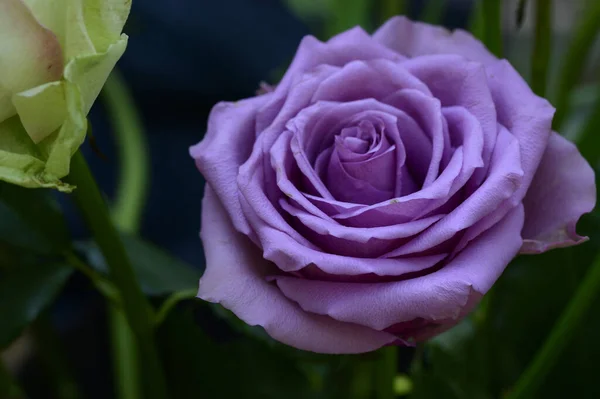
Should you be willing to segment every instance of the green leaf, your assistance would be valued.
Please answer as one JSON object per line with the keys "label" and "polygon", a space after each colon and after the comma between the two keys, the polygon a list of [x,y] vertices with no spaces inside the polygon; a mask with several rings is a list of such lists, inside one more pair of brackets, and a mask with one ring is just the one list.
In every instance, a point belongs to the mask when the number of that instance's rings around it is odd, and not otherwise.
{"label": "green leaf", "polygon": [[487,48],[495,55],[500,58],[502,58],[503,50],[502,19],[503,1],[499,0],[481,0],[481,7],[483,15],[483,41]]}
{"label": "green leaf", "polygon": [[400,15],[406,15],[408,6],[406,0],[379,0],[380,14],[380,22],[382,23],[388,20],[389,18]]}
{"label": "green leaf", "polygon": [[423,345],[419,350],[419,354],[413,364],[413,371],[411,375],[413,382],[413,392],[410,397],[416,399],[440,398],[449,399],[469,399],[476,398],[481,399],[494,398],[489,394],[487,383],[488,376],[486,364],[484,337],[476,334],[480,334],[472,318],[467,318],[458,325]]}
{"label": "green leaf", "polygon": [[4,349],[15,339],[20,335],[24,328],[34,321],[39,314],[51,304],[62,288],[73,271],[72,267],[62,264],[37,264],[39,265],[22,266],[2,275],[0,282],[0,322],[0,349]]}
{"label": "green leaf", "polygon": [[371,25],[370,17],[371,11],[371,1],[367,0],[354,0],[350,1],[346,0],[331,0],[331,14],[329,15],[327,27],[327,33],[328,37],[336,35],[346,30],[358,25],[369,32]]}
{"label": "green leaf", "polygon": [[428,0],[426,3],[421,15],[420,20],[427,23],[434,24],[440,24],[445,11],[446,5],[446,0]]}
{"label": "green leaf", "polygon": [[57,254],[62,252],[70,246],[70,235],[62,214],[54,200],[50,197],[49,193],[44,191],[27,189],[6,183],[0,182],[0,213],[2,220],[0,227],[0,240],[18,247],[29,249],[38,254]]}
{"label": "green leaf", "polygon": [[563,61],[557,81],[557,86],[552,102],[556,108],[556,112],[553,122],[553,126],[555,130],[559,130],[568,115],[570,94],[579,81],[591,50],[600,30],[600,1],[592,0],[585,2],[586,6],[582,13],[581,19],[574,24],[574,30],[572,39],[565,54],[561,57]]}
{"label": "green leaf", "polygon": [[545,97],[546,92],[548,71],[550,66],[550,62],[552,34],[552,9],[553,5],[551,0],[535,0],[534,4],[535,10],[535,35],[534,46],[531,63],[532,67],[531,76],[531,88],[539,97]]}
{"label": "green leaf", "polygon": [[597,165],[600,160],[600,83],[597,90],[597,98],[595,103],[592,108],[589,118],[584,123],[578,138],[577,146],[580,150],[583,156],[593,165]]}
{"label": "green leaf", "polygon": [[[201,273],[196,269],[177,259],[155,246],[135,236],[122,234],[122,238],[135,272],[144,292],[148,295],[155,296],[162,296],[181,291],[188,291],[192,289],[197,289]],[[91,266],[107,274],[107,268],[97,247],[93,244],[83,245],[87,252]]]}

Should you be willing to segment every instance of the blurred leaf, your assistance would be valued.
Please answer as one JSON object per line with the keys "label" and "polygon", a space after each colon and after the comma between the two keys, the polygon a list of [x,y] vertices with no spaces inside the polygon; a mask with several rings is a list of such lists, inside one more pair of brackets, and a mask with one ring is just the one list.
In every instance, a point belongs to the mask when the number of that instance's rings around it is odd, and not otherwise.
{"label": "blurred leaf", "polygon": [[0,241],[4,241],[13,245],[31,250],[37,253],[46,254],[59,253],[70,247],[70,236],[62,214],[53,199],[47,191],[22,188],[8,183],[0,182],[0,215],[2,215],[2,224],[0,228]]}
{"label": "blurred leaf", "polygon": [[442,398],[447,399],[470,399],[474,398],[483,399],[492,398],[487,390],[488,370],[485,363],[486,357],[484,336],[479,336],[472,318],[468,318],[461,323],[445,333],[424,344],[413,365],[414,369],[411,376],[413,380],[413,392],[410,397],[416,399]]}
{"label": "blurred leaf", "polygon": [[[572,248],[552,251],[546,254],[530,257],[521,257],[507,270],[494,289],[494,293],[488,314],[490,318],[489,339],[502,344],[495,345],[490,353],[493,362],[494,390],[500,393],[508,391],[529,364],[545,340],[577,288],[589,266],[600,248],[598,240],[598,214],[584,218],[579,228],[593,233],[591,242]],[[562,354],[545,381],[536,398],[562,398],[566,397],[591,398],[600,397],[600,388],[593,382],[595,373],[589,365],[595,362],[600,354],[600,344],[597,339],[597,333],[600,329],[600,319],[595,312],[590,312],[588,321],[576,332],[576,336],[569,344],[569,349]],[[595,299],[596,308],[600,305],[600,298]]]}
{"label": "blurred leaf", "polygon": [[192,312],[188,309],[184,311],[171,312],[169,316],[159,330],[159,337],[172,396],[176,398],[202,397],[207,398],[282,399],[314,398],[308,379],[304,373],[291,358],[258,341],[243,336],[229,343],[216,343],[195,324]]}
{"label": "blurred leaf", "polygon": [[427,23],[440,25],[445,11],[446,5],[446,0],[428,0],[426,3],[421,15],[420,20]]}
{"label": "blurred leaf", "polygon": [[289,8],[297,15],[302,19],[307,19],[321,17],[325,17],[329,12],[331,0],[285,0]]}
{"label": "blurred leaf", "polygon": [[346,0],[331,0],[331,13],[328,19],[327,29],[327,36],[331,37],[351,28],[358,25],[367,31],[370,31],[371,27],[371,0],[354,0],[350,1]]}
{"label": "blurred leaf", "polygon": [[484,16],[482,2],[484,0],[476,0],[471,8],[471,14],[469,18],[469,31],[477,38],[482,41],[484,40]]}
{"label": "blurred leaf", "polygon": [[597,165],[600,160],[600,84],[597,91],[598,93],[596,102],[592,109],[589,119],[584,124],[581,132],[579,135],[577,145],[584,157],[593,165]]}
{"label": "blurred leaf", "polygon": [[590,52],[600,29],[600,1],[587,1],[586,6],[583,11],[581,20],[575,23],[573,37],[567,49],[566,53],[561,57],[563,61],[558,79],[557,88],[552,102],[555,106],[557,110],[553,121],[553,128],[559,131],[569,111],[569,96],[571,92],[577,84],[581,75]]}
{"label": "blurred leaf", "polygon": [[43,264],[45,265],[24,266],[3,274],[0,283],[0,332],[0,349],[6,348],[12,341],[18,337],[25,327],[35,320],[38,315],[51,304],[62,288],[73,271],[72,267],[62,264]]}
{"label": "blurred leaf", "polygon": [[0,398],[7,399],[19,399],[24,397],[20,389],[14,380],[13,376],[10,373],[0,359]]}
{"label": "blurred leaf", "polygon": [[[187,291],[197,288],[201,272],[173,257],[164,251],[140,238],[130,235],[122,234],[124,244],[135,272],[144,292],[151,296],[161,296],[181,291]],[[104,273],[108,272],[105,262],[100,252],[95,244],[89,243],[82,246],[87,253],[90,265]]]}
{"label": "blurred leaf", "polygon": [[550,66],[551,45],[552,37],[552,9],[553,5],[551,0],[535,0],[534,4],[535,12],[535,35],[534,46],[531,63],[532,67],[531,76],[531,88],[539,97],[545,97],[546,92],[548,71]]}
{"label": "blurred leaf", "polygon": [[483,41],[487,48],[495,55],[500,58],[502,58],[503,50],[502,18],[503,2],[502,0],[482,0],[481,6],[483,17]]}
{"label": "blurred leaf", "polygon": [[380,23],[387,21],[390,17],[401,15],[406,15],[408,11],[408,5],[406,0],[379,0],[380,16]]}
{"label": "blurred leaf", "polygon": [[[578,286],[590,263],[600,250],[600,216],[597,212],[583,218],[578,227],[585,234],[593,237],[591,241],[577,247],[554,250],[542,255],[518,257],[507,269],[472,316],[454,328],[425,344],[415,362],[412,375],[414,386],[412,398],[447,398],[451,399],[472,398],[500,398],[507,394],[534,357]],[[581,327],[566,352],[561,355],[536,398],[559,399],[569,397],[589,399],[600,397],[600,389],[595,382],[596,368],[591,366],[600,355],[600,343],[597,338],[600,322],[597,312],[590,312],[588,322]],[[595,303],[597,309],[600,305],[600,294]]]}

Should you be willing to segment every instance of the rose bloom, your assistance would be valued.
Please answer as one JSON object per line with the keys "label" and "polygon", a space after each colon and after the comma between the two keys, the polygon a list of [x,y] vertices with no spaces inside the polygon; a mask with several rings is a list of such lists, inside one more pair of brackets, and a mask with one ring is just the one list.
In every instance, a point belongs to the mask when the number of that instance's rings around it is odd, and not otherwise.
{"label": "rose bloom", "polygon": [[306,36],[282,81],[269,93],[234,103],[220,103],[212,109],[205,138],[190,151],[207,182],[202,211],[202,236],[208,267],[200,282],[199,298],[225,306],[248,324],[262,326],[273,338],[300,349],[326,353],[356,353],[421,341],[450,328],[467,315],[496,281],[510,261],[519,253],[536,253],[585,241],[575,231],[577,220],[595,206],[594,173],[575,146],[550,129],[555,109],[544,99],[536,96],[508,62],[496,58],[478,41],[465,31],[451,31],[395,16],[371,36],[356,27],[324,43]]}

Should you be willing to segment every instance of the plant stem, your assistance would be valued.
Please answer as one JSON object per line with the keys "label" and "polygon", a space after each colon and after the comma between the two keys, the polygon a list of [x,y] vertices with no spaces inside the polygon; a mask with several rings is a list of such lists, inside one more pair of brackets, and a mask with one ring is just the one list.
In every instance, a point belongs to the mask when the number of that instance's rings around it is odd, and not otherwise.
{"label": "plant stem", "polygon": [[115,379],[116,379],[118,398],[125,399],[138,399],[143,397],[140,387],[139,363],[138,348],[132,331],[123,312],[119,309],[111,306],[108,313],[113,353],[113,366]]}
{"label": "plant stem", "polygon": [[483,15],[483,32],[484,42],[488,49],[499,58],[502,58],[503,50],[502,25],[502,0],[481,0],[481,7]]}
{"label": "plant stem", "polygon": [[547,82],[547,75],[550,58],[552,32],[551,28],[552,8],[552,0],[536,0],[534,5],[535,7],[535,37],[532,61],[532,73],[531,77],[532,89],[538,96],[545,97]]}
{"label": "plant stem", "polygon": [[155,324],[158,328],[165,320],[169,314],[172,309],[181,301],[195,298],[197,295],[197,290],[195,289],[193,290],[185,291],[181,291],[175,292],[168,297],[163,303],[159,309],[155,316]]}
{"label": "plant stem", "polygon": [[526,370],[521,376],[507,399],[528,399],[534,397],[536,391],[544,381],[544,379],[563,352],[564,348],[570,343],[572,337],[583,321],[586,314],[600,290],[600,256],[598,256],[592,264],[577,291],[555,325],[546,341]]}
{"label": "plant stem", "polygon": [[[132,97],[118,71],[113,70],[103,89],[102,98],[112,121],[113,136],[117,144],[121,166],[121,172],[115,202],[112,208],[113,220],[123,232],[138,233],[148,190],[149,163],[147,146],[143,134],[143,127]],[[113,360],[119,398],[124,399],[137,399],[141,398],[139,390],[139,376],[138,365],[136,361],[138,349],[132,332],[122,312],[114,307],[109,307],[109,313],[110,331],[113,344]]]}
{"label": "plant stem", "polygon": [[72,158],[71,169],[68,181],[77,187],[73,195],[74,200],[79,208],[104,256],[109,269],[111,279],[119,291],[122,300],[124,313],[140,348],[140,359],[145,368],[148,386],[147,396],[162,399],[167,397],[166,383],[155,343],[153,324],[148,310],[149,305],[145,298],[137,281],[125,248],[111,219],[106,204],[83,155],[78,151]]}
{"label": "plant stem", "polygon": [[375,390],[377,399],[395,399],[395,380],[397,372],[397,347],[393,346],[380,349],[380,359],[376,362],[374,379],[375,381]]}
{"label": "plant stem", "polygon": [[600,1],[593,0],[586,2],[586,8],[582,20],[575,24],[575,32],[572,40],[567,49],[566,54],[562,57],[564,64],[561,69],[558,79],[558,84],[553,103],[556,108],[556,113],[554,117],[553,124],[554,129],[558,130],[561,128],[565,118],[568,113],[570,93],[576,85],[583,71],[587,59],[596,37],[600,29]]}
{"label": "plant stem", "polygon": [[119,151],[120,175],[115,202],[112,207],[113,219],[122,231],[133,233],[137,233],[139,229],[142,215],[148,191],[149,169],[148,149],[143,134],[143,126],[132,98],[123,80],[115,69],[111,74],[104,87],[102,94],[102,98],[109,114],[113,130],[113,135]]}

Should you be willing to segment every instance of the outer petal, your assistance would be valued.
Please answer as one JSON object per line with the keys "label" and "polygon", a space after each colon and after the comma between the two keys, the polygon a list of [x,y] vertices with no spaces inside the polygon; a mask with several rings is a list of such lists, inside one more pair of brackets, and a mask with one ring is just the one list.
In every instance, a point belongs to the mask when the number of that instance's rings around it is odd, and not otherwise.
{"label": "outer petal", "polygon": [[18,113],[24,127],[34,143],[38,143],[60,128],[66,118],[67,110],[64,85],[64,81],[57,81],[38,86],[32,89],[24,91],[13,96],[13,103]]}
{"label": "outer petal", "polygon": [[39,23],[25,4],[20,0],[0,0],[0,86],[14,93],[46,83],[60,79],[63,69],[62,52],[61,47],[55,35]]}
{"label": "outer petal", "polygon": [[240,165],[246,161],[252,150],[255,138],[254,124],[258,109],[264,105],[270,96],[269,94],[233,103],[219,103],[212,109],[209,119],[208,129],[204,138],[201,142],[190,148],[190,155],[195,159],[197,167],[213,188],[232,219],[235,227],[241,232],[248,233],[249,229],[241,210],[238,198],[237,176]]}
{"label": "outer petal", "polygon": [[371,351],[396,341],[394,335],[349,323],[340,322],[327,317],[305,312],[296,304],[286,298],[277,287],[267,282],[263,275],[271,265],[261,257],[259,249],[253,247],[247,238],[235,231],[226,212],[211,189],[207,186],[203,206],[202,237],[206,253],[207,269],[200,282],[199,297],[210,302],[219,303],[232,311],[249,325],[261,325],[275,339],[300,349],[324,353],[357,353]]}
{"label": "outer petal", "polygon": [[327,65],[342,66],[354,60],[386,59],[393,60],[402,60],[402,56],[375,41],[360,27],[356,27],[331,38],[328,42],[324,43],[309,35],[303,39],[298,49],[293,61],[278,87],[276,91],[286,90],[292,82],[294,77],[310,71],[319,65]]}
{"label": "outer petal", "polygon": [[526,216],[523,231],[524,243],[521,253],[539,253],[554,248],[576,245],[588,239],[577,235],[575,230],[577,221],[582,214],[590,212],[594,208],[596,201],[596,192],[594,171],[582,156],[574,145],[553,131],[536,174],[524,200]]}
{"label": "outer petal", "polygon": [[486,68],[489,84],[496,109],[498,122],[509,130],[519,141],[521,160],[524,176],[520,186],[515,195],[516,200],[522,199],[527,191],[535,174],[548,142],[551,131],[552,120],[555,110],[548,101],[535,95],[527,84],[509,62],[501,60]]}
{"label": "outer petal", "polygon": [[[522,241],[519,233],[523,225],[524,216],[523,207],[519,206],[499,223],[477,239],[452,261],[436,272],[421,277],[397,282],[383,283],[343,283],[320,281],[313,281],[286,276],[274,277],[278,285],[287,297],[297,302],[304,310],[317,314],[327,315],[337,320],[354,323],[381,330],[402,322],[408,322],[420,318],[431,321],[457,321],[472,296],[472,290],[483,295],[487,292],[520,248]],[[482,254],[486,254],[486,261],[482,262]]]}
{"label": "outer petal", "polygon": [[394,50],[402,55],[412,58],[417,56],[433,54],[458,54],[470,60],[488,64],[498,60],[485,47],[482,43],[466,31],[458,30],[451,32],[441,27],[419,22],[414,22],[403,16],[398,16],[392,18],[376,31],[373,37],[376,41]]}

